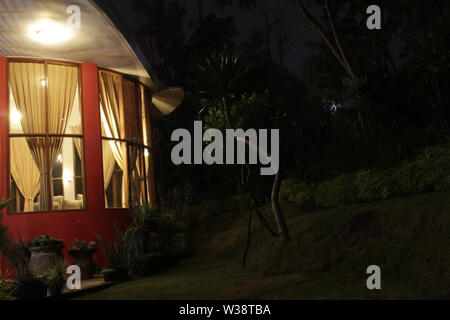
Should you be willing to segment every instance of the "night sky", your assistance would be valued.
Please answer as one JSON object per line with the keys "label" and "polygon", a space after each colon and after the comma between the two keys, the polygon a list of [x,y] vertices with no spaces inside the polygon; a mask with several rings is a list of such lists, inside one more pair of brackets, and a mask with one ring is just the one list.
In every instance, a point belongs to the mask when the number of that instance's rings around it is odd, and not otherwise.
{"label": "night sky", "polygon": [[[318,36],[316,32],[306,27],[304,18],[301,14],[296,5],[290,0],[280,0],[277,5],[271,0],[262,0],[267,11],[274,10],[281,10],[285,30],[290,29],[288,41],[290,48],[286,56],[284,64],[287,69],[301,76],[303,61],[313,50],[305,46],[305,42],[318,40]],[[239,40],[245,40],[255,29],[264,29],[264,20],[260,10],[256,8],[249,10],[239,8],[237,5],[227,7],[223,9],[218,8],[213,5],[212,1],[204,1],[204,12],[207,13],[211,11],[215,12],[218,17],[234,16],[236,28],[239,33]],[[136,20],[136,15],[131,1],[115,0],[111,0],[118,13],[127,24],[132,28]],[[185,6],[187,11],[185,19],[186,24],[190,21],[194,20],[198,15],[198,11],[197,2],[192,0],[185,0]],[[317,16],[320,12],[317,10],[311,10]]]}

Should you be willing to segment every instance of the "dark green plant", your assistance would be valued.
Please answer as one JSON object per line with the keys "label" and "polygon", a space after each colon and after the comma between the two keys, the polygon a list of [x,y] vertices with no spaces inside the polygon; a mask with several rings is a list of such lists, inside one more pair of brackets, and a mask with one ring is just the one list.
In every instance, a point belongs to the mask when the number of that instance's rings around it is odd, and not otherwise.
{"label": "dark green plant", "polygon": [[86,241],[81,241],[77,239],[75,239],[72,243],[72,247],[69,248],[69,253],[93,253],[97,252],[97,246],[96,242],[92,241],[91,241],[87,244],[86,245]]}
{"label": "dark green plant", "polygon": [[26,243],[19,234],[19,240],[10,240],[8,247],[5,254],[10,264],[14,267],[17,281],[21,282],[32,281],[33,277],[29,268],[30,254],[28,247]]}
{"label": "dark green plant", "polygon": [[59,257],[55,259],[55,260],[53,265],[45,272],[44,272],[43,276],[48,287],[49,292],[51,297],[57,297],[61,296],[66,284],[66,275],[67,263],[63,257]]}
{"label": "dark green plant", "polygon": [[49,246],[60,247],[60,248],[64,247],[64,240],[55,238],[49,235],[40,235],[35,237],[29,242],[30,247]]}
{"label": "dark green plant", "polygon": [[13,285],[10,291],[12,295],[19,299],[32,300],[38,300],[46,298],[47,286],[39,279],[34,278],[29,268],[30,254],[27,243],[22,238],[19,233],[19,240],[15,240],[9,239],[7,246],[5,249],[5,255],[10,263],[14,268],[16,277],[16,281]]}
{"label": "dark green plant", "polygon": [[408,196],[450,188],[450,147],[449,143],[423,149],[412,159],[403,161],[387,169],[368,169],[340,175],[334,178],[315,182],[298,182],[294,179],[287,181],[283,187],[283,195],[286,199],[296,203],[302,207],[309,209],[338,207],[346,204],[359,203]]}
{"label": "dark green plant", "polygon": [[[2,252],[6,249],[5,248],[9,242],[9,238],[10,239],[7,227],[0,224],[0,252]],[[8,200],[0,200],[0,210],[5,208],[6,207],[10,204],[10,201]]]}
{"label": "dark green plant", "polygon": [[149,244],[149,234],[151,230],[151,224],[152,220],[156,217],[157,209],[152,208],[150,204],[143,204],[143,205],[134,207],[130,212],[130,216],[131,216],[133,220],[131,224],[128,228],[125,234],[125,239],[128,248],[129,258],[132,259],[137,256],[147,253]]}
{"label": "dark green plant", "polygon": [[129,255],[128,246],[125,237],[124,233],[121,232],[117,224],[114,224],[114,233],[112,243],[108,244],[105,240],[103,235],[97,235],[98,240],[101,245],[102,246],[110,268],[118,268],[125,267],[129,266]]}

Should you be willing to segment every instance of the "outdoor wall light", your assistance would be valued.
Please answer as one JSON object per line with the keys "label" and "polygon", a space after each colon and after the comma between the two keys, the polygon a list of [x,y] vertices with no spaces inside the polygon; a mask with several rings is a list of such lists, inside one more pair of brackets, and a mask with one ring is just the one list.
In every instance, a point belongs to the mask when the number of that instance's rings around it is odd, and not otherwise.
{"label": "outdoor wall light", "polygon": [[54,44],[64,42],[68,40],[73,36],[70,29],[64,25],[48,20],[42,20],[34,24],[29,26],[29,36],[34,40],[46,44]]}

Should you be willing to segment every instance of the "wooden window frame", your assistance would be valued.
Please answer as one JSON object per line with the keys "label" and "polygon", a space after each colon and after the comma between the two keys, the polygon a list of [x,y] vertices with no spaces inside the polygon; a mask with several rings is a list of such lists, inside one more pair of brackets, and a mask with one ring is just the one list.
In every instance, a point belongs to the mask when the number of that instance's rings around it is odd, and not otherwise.
{"label": "wooden window frame", "polygon": [[[9,182],[7,186],[7,193],[10,198],[11,192],[11,184],[13,180],[10,166],[11,158],[10,140],[14,138],[21,138],[32,137],[43,138],[46,140],[53,137],[68,138],[76,138],[81,139],[81,145],[84,149],[84,110],[83,101],[81,65],[80,63],[49,59],[31,58],[7,58],[8,71],[7,72],[7,99],[8,103],[7,110],[8,154],[8,168],[7,172],[9,177]],[[10,74],[9,70],[10,64],[15,62],[32,63],[40,63],[44,65],[45,78],[48,84],[48,64],[77,67],[78,71],[78,94],[80,118],[81,134],[58,134],[48,133],[48,118],[45,119],[46,133],[27,134],[23,133],[11,133],[10,130]],[[10,206],[7,210],[7,215],[18,215],[39,214],[61,212],[87,211],[87,205],[85,163],[85,156],[81,161],[82,182],[83,192],[83,208],[79,209],[62,210],[53,210],[52,194],[48,199],[46,199],[49,210],[45,211],[40,210],[28,212],[13,212]],[[52,173],[51,171],[47,176],[50,194],[52,193],[53,184]],[[48,86],[45,91],[45,110],[48,110]],[[46,151],[46,161],[49,161],[48,151]]]}
{"label": "wooden window frame", "polygon": [[[150,124],[148,128],[150,132],[147,132],[149,144],[145,145],[142,110],[143,106],[142,103],[141,90],[144,90],[144,94],[147,93],[149,89],[137,79],[122,73],[103,68],[99,68],[98,73],[103,72],[109,73],[120,76],[122,88],[122,99],[124,99],[125,81],[131,82],[135,85],[136,109],[137,113],[134,120],[137,122],[140,129],[139,133],[141,142],[132,141],[127,136],[128,132],[129,132],[127,127],[128,119],[125,119],[124,124],[125,139],[117,139],[108,137],[104,137],[101,133],[102,147],[103,149],[103,141],[116,141],[122,143],[126,143],[126,159],[127,163],[128,179],[127,183],[128,187],[128,191],[127,208],[119,207],[108,208],[105,203],[104,205],[106,210],[115,210],[128,209],[132,207],[131,194],[130,163],[129,147],[135,147],[142,150],[143,172],[145,182],[144,183],[144,199],[145,203],[151,203],[153,199],[150,199],[148,189],[154,187],[153,184],[149,187],[149,177],[153,182],[153,177],[148,176],[145,160],[144,152],[148,149],[149,157],[152,157],[153,152],[152,143],[150,110],[147,111],[148,120]],[[120,105],[121,105],[125,114],[125,108],[124,101],[121,101]],[[99,103],[99,114],[101,111],[101,107]],[[103,170],[102,171],[103,182],[104,181]],[[106,191],[104,188],[104,195]],[[153,161],[153,157],[152,159],[149,161]]]}

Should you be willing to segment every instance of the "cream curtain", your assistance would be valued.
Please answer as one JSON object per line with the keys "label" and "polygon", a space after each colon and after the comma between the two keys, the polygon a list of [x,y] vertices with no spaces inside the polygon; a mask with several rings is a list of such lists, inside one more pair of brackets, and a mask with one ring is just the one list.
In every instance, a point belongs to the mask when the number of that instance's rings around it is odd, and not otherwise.
{"label": "cream curtain", "polygon": [[[122,79],[119,75],[107,72],[100,71],[99,80],[100,102],[101,110],[102,132],[103,136],[115,139],[125,139],[125,124],[123,108],[123,96]],[[110,148],[115,160],[123,172],[122,187],[122,207],[128,207],[128,179],[126,143],[111,140],[109,143]]]}
{"label": "cream curtain", "polygon": [[23,211],[25,212],[29,212],[33,211],[33,205],[34,199],[40,191],[40,173],[33,158],[25,138],[12,138],[10,143],[11,161],[11,173],[16,184],[19,190],[25,199]]}
{"label": "cream curtain", "polygon": [[[22,114],[21,121],[22,129],[25,134],[34,134],[43,133],[64,134],[73,105],[78,82],[78,71],[77,67],[47,64],[47,80],[45,72],[45,65],[41,63],[32,63],[12,62],[10,66],[10,82],[17,109]],[[61,149],[63,138],[57,137],[48,138],[34,137],[28,137],[27,141],[34,160],[40,172],[40,192],[41,198],[40,209],[44,211],[49,210],[49,200],[51,187],[49,176]],[[48,111],[46,107],[46,87],[47,89],[47,101]]]}
{"label": "cream curtain", "polygon": [[[115,142],[103,140],[103,145],[102,151],[103,155],[103,167],[104,185],[104,189],[105,191],[108,187],[111,181],[112,176],[114,171],[116,161],[114,155],[111,150],[113,147],[110,146],[110,143],[114,143]],[[107,199],[106,198],[106,193],[105,195],[105,206],[108,207]]]}
{"label": "cream curtain", "polygon": [[[83,155],[82,140],[81,138],[73,138],[73,142],[78,153],[80,157],[80,159],[83,159]],[[75,125],[70,127],[70,130],[72,134],[80,134],[82,130],[82,126],[80,125]]]}
{"label": "cream curtain", "polygon": [[130,171],[129,176],[130,174],[131,194],[131,200],[133,205],[139,205],[143,203],[145,198],[143,195],[145,189],[141,189],[142,173],[140,156],[142,155],[141,151],[136,147],[132,146],[134,147],[130,147]]}

